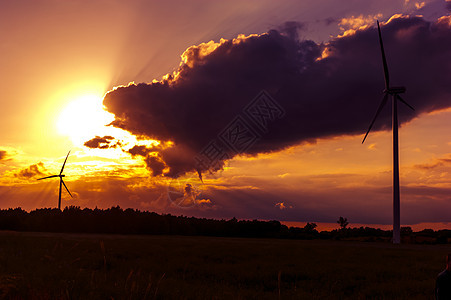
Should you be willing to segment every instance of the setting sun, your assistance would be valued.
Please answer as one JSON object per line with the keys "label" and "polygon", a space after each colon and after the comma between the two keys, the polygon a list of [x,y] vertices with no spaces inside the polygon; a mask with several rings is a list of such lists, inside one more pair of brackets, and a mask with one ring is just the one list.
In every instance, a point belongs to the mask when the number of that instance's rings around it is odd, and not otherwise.
{"label": "setting sun", "polygon": [[80,146],[95,134],[100,134],[105,131],[104,127],[114,119],[114,115],[104,110],[101,97],[94,95],[82,95],[69,103],[61,112],[57,120],[57,129],[60,134],[69,136],[75,145]]}

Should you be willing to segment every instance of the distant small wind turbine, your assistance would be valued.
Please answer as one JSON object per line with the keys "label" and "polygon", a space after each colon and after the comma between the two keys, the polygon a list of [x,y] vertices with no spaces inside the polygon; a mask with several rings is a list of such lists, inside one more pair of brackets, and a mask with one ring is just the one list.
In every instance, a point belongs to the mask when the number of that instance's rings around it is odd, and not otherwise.
{"label": "distant small wind turbine", "polygon": [[71,197],[73,198],[73,197],[65,184],[63,180],[64,174],[62,174],[64,169],[65,164],[70,153],[70,151],[69,151],[64,162],[60,172],[58,175],[53,175],[42,178],[36,179],[39,180],[50,178],[59,177],[60,179],[59,192],[58,209],[61,210],[61,192],[62,186],[63,184],[65,188]]}
{"label": "distant small wind turbine", "polygon": [[362,143],[363,144],[371,129],[376,119],[388,100],[388,96],[392,95],[392,106],[393,104],[392,114],[393,147],[393,244],[400,244],[400,202],[399,179],[399,158],[398,133],[397,99],[413,110],[416,110],[399,96],[399,94],[404,93],[407,89],[404,87],[390,87],[389,82],[389,74],[384,50],[379,22],[377,21],[379,39],[382,57],[384,72],[385,84],[384,95],[375,115],[363,140]]}

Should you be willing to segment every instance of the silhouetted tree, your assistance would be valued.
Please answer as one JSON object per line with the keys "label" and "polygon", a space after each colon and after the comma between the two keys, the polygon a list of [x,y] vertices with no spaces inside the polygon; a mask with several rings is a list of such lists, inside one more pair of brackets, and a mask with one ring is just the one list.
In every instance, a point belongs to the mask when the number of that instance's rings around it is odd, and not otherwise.
{"label": "silhouetted tree", "polygon": [[307,232],[312,232],[316,231],[317,232],[315,228],[317,227],[317,224],[315,223],[308,223],[304,226],[304,230]]}
{"label": "silhouetted tree", "polygon": [[341,229],[345,229],[349,223],[347,220],[347,218],[342,218],[344,217],[340,216],[337,222],[339,225]]}
{"label": "silhouetted tree", "polygon": [[404,226],[406,227],[401,227],[400,230],[401,236],[411,236],[413,232],[412,228],[409,226]]}

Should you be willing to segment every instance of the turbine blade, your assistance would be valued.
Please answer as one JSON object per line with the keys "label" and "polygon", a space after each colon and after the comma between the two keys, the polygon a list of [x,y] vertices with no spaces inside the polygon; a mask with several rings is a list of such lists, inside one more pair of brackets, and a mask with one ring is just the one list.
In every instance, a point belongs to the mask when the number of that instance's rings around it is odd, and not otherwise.
{"label": "turbine blade", "polygon": [[398,95],[395,96],[403,103],[407,106],[414,111],[415,111],[414,107],[413,107],[410,105]]}
{"label": "turbine blade", "polygon": [[62,179],[61,180],[61,181],[64,186],[71,197],[73,198],[73,197],[67,187]]}
{"label": "turbine blade", "polygon": [[38,180],[47,179],[48,178],[59,177],[59,175],[53,175],[49,176],[37,179]]}
{"label": "turbine blade", "polygon": [[381,111],[385,105],[388,99],[388,93],[385,93],[385,94],[381,102],[373,119],[368,129],[362,142],[362,144],[363,144],[370,131],[378,116]]}
{"label": "turbine blade", "polygon": [[61,170],[59,175],[61,175],[63,171],[65,164],[70,153],[70,149],[69,151],[64,162]]}
{"label": "turbine blade", "polygon": [[378,32],[380,45],[383,63],[384,73],[385,83],[385,87],[387,91],[389,88],[389,73],[385,55],[381,33],[379,23],[377,20]]}

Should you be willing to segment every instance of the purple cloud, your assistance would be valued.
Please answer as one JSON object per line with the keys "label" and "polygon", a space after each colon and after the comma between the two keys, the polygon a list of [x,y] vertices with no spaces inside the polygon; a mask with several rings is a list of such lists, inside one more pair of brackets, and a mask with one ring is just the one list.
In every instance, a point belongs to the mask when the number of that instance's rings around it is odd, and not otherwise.
{"label": "purple cloud", "polygon": [[[111,125],[124,129],[137,136],[159,140],[164,144],[143,149],[133,148],[128,151],[135,155],[142,155],[153,174],[174,177],[192,171],[216,170],[221,168],[225,160],[239,153],[252,155],[280,150],[292,145],[304,142],[313,142],[318,138],[342,135],[364,134],[381,99],[384,85],[382,67],[376,27],[359,30],[354,34],[334,38],[324,45],[308,40],[297,40],[297,30],[302,26],[297,23],[286,23],[278,30],[272,30],[264,34],[206,43],[188,48],[182,56],[182,63],[177,71],[149,84],[141,83],[115,88],[104,97],[104,105],[116,116]],[[404,123],[421,114],[450,106],[451,86],[448,81],[451,76],[451,63],[449,59],[451,48],[451,17],[443,17],[435,22],[429,22],[419,17],[404,17],[391,18],[382,30],[392,85],[405,85],[407,89],[404,99],[417,109],[415,113],[400,107],[400,123]],[[232,151],[227,150],[215,165],[199,166],[195,159],[213,142],[220,140],[220,134],[238,117],[244,117],[241,128],[248,126],[256,138],[245,148]],[[266,90],[284,111],[283,117],[273,119],[262,129],[245,117],[244,109],[262,90]],[[383,110],[373,130],[385,130],[391,127],[391,118],[389,112]],[[219,149],[228,147],[218,142]]]}
{"label": "purple cloud", "polygon": [[96,137],[84,143],[84,146],[91,148],[97,148],[101,149],[114,148],[118,146],[119,144],[117,143],[113,144],[112,142],[114,139],[114,137],[110,136],[103,136],[105,137],[96,136]]}

